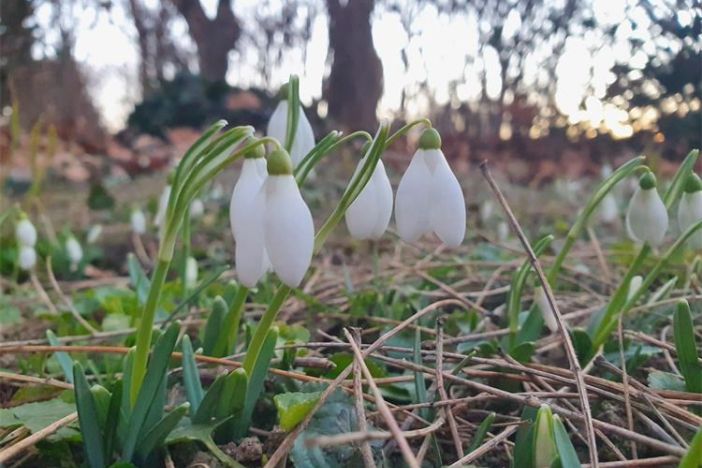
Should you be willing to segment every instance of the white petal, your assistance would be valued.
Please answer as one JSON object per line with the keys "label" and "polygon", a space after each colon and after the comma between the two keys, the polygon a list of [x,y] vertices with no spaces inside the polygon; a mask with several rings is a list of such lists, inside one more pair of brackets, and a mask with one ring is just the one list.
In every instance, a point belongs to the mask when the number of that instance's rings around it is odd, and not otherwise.
{"label": "white petal", "polygon": [[626,219],[627,230],[630,236],[635,240],[641,242],[647,242],[652,246],[657,246],[661,244],[663,240],[668,227],[668,216],[667,211],[656,189],[643,190],[639,188],[633,195],[628,208]]}
{"label": "white petal", "polygon": [[234,188],[230,205],[230,223],[235,243],[235,266],[239,281],[247,287],[254,287],[269,268],[269,264],[265,248],[263,231],[264,225],[265,194],[262,188],[264,180],[265,161],[262,157],[255,159],[245,159],[240,177]]}
{"label": "white petal", "polygon": [[393,205],[393,196],[392,187],[384,166],[382,160],[379,160],[373,174],[371,182],[375,183],[376,191],[376,203],[378,210],[375,225],[371,237],[377,239],[381,237],[387,229],[391,218]]}
{"label": "white petal", "polygon": [[204,204],[201,199],[197,198],[191,202],[190,209],[190,215],[191,219],[195,219],[200,217],[204,214],[205,208]]}
{"label": "white petal", "polygon": [[430,205],[430,182],[431,174],[419,149],[413,157],[408,168],[402,178],[398,187],[395,202],[395,218],[399,235],[404,241],[413,242],[431,230],[429,209]]}
{"label": "white petal", "polygon": [[302,107],[300,105],[298,126],[290,153],[294,168],[314,147],[315,145],[315,140],[313,130],[310,123],[307,118]]}
{"label": "white petal", "polygon": [[631,278],[628,288],[627,295],[627,300],[628,302],[641,287],[643,280],[642,276],[637,275]]}
{"label": "white petal", "polygon": [[34,248],[30,246],[22,245],[20,248],[18,256],[18,264],[20,268],[25,271],[31,270],[35,266],[37,258],[36,252]]}
{"label": "white petal", "polygon": [[136,209],[131,212],[130,219],[131,226],[132,230],[135,234],[141,235],[146,232],[146,219],[144,213],[141,209]]}
{"label": "white petal", "polygon": [[83,250],[80,244],[75,238],[71,236],[66,240],[65,245],[66,252],[69,259],[73,264],[78,264],[82,260],[83,254]]}
{"label": "white petal", "polygon": [[28,218],[23,218],[17,223],[15,231],[16,239],[19,244],[25,246],[32,247],[36,244],[37,238],[37,232],[35,227]]}
{"label": "white petal", "polygon": [[544,321],[547,326],[552,333],[558,331],[558,326],[557,321],[554,315],[549,303],[543,287],[540,286],[535,288],[534,293],[534,300],[537,305],[541,311]]}
{"label": "white petal", "polygon": [[[680,200],[678,208],[678,222],[681,232],[685,232],[688,228],[702,219],[702,191],[698,191],[691,193],[683,193]],[[702,249],[702,230],[698,230],[695,234],[693,234],[688,242],[690,246],[696,249]]]}
{"label": "white petal", "polygon": [[450,247],[455,247],[461,244],[465,236],[466,224],[466,210],[464,196],[459,183],[449,166],[441,150],[426,150],[425,158],[428,166],[432,172],[431,189],[430,221],[432,229],[444,243]]}
{"label": "white petal", "polygon": [[265,217],[265,227],[264,231],[266,248],[274,271],[285,284],[291,287],[297,287],[303,279],[311,261],[314,243],[314,226],[311,214],[299,191],[297,184],[293,176],[289,175],[268,176],[264,186],[266,196]]}
{"label": "white petal", "polygon": [[185,279],[185,283],[187,288],[192,288],[196,285],[198,277],[198,265],[196,259],[191,256],[186,259]]}
{"label": "white petal", "polygon": [[286,133],[287,127],[287,120],[288,104],[287,100],[280,100],[270,118],[267,126],[266,135],[277,139],[282,146],[285,142]]}

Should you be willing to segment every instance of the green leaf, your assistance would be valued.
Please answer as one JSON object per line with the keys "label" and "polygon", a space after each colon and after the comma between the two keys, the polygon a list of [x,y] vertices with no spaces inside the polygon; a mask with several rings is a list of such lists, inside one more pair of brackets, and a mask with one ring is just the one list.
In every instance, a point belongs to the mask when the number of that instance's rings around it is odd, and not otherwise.
{"label": "green leaf", "polygon": [[188,411],[190,405],[186,402],[176,408],[160,420],[139,442],[136,448],[136,456],[144,461],[148,456],[152,452],[163,444],[167,436],[172,432],[183,417]]}
{"label": "green leaf", "polygon": [[90,388],[90,392],[92,393],[98,417],[99,425],[102,428],[106,428],[108,413],[112,395],[108,390],[100,385],[95,384]]}
{"label": "green leaf", "polygon": [[565,428],[563,423],[558,415],[553,415],[553,431],[559,458],[560,458],[560,463],[563,468],[577,468],[581,466],[578,456]]}
{"label": "green leaf", "polygon": [[[75,405],[67,402],[60,398],[50,400],[31,403],[4,409],[0,409],[0,428],[12,428],[22,426],[26,427],[32,433],[36,432],[44,428],[75,411],[76,409]],[[76,431],[68,430],[62,435],[74,435]]]}
{"label": "green leaf", "polygon": [[[73,383],[73,361],[67,352],[58,351],[54,353],[54,355],[59,363],[65,378],[68,383]],[[47,329],[46,332],[47,339],[50,345],[54,346],[58,346],[61,344],[52,330]]]}
{"label": "green leaf", "polygon": [[171,354],[175,346],[180,327],[178,323],[171,325],[155,344],[145,377],[129,419],[128,429],[123,449],[123,459],[131,460],[138,440],[144,429],[149,430],[143,426],[149,413],[154,414],[151,410],[154,404],[159,398],[165,385],[165,379]]}
{"label": "green leaf", "polygon": [[648,376],[648,385],[651,389],[660,390],[685,391],[685,383],[678,375],[666,372],[655,370],[657,371],[651,371]]}
{"label": "green leaf", "polygon": [[494,421],[496,415],[493,411],[483,420],[477,429],[467,453],[472,452],[478,448],[483,442]]}
{"label": "green leaf", "polygon": [[75,397],[78,414],[79,422],[87,459],[91,468],[102,468],[107,465],[104,455],[104,448],[102,431],[99,422],[99,417],[93,395],[90,390],[80,363],[76,363],[73,368]]}
{"label": "green leaf", "polygon": [[134,289],[136,291],[139,304],[143,306],[146,302],[150,286],[150,281],[141,266],[135,255],[131,253],[128,256],[128,268],[131,285]]}
{"label": "green leaf", "polygon": [[224,421],[215,433],[215,440],[221,443],[226,443],[235,439],[237,427],[237,418],[239,418],[244,408],[248,383],[248,379],[245,371],[242,367],[231,372],[227,377],[223,391],[221,403],[217,409],[217,416]]}
{"label": "green leaf", "polygon": [[167,436],[166,443],[170,444],[189,441],[194,442],[199,442],[206,446],[209,451],[221,462],[227,467],[244,468],[243,466],[224,453],[215,443],[210,435],[213,433],[222,422],[214,422],[207,424],[191,424],[188,419],[184,419],[185,423],[178,426]]}
{"label": "green leaf", "polygon": [[557,449],[553,432],[553,416],[549,406],[542,405],[537,414],[536,420],[534,424],[533,437],[533,447],[532,451],[534,468],[550,468],[557,456]]}
{"label": "green leaf", "polygon": [[200,404],[203,398],[203,391],[198,370],[189,336],[186,334],[183,338],[181,343],[183,354],[182,358],[183,376],[183,381],[187,398],[193,412],[197,412]]}
{"label": "green leaf", "polygon": [[105,455],[107,459],[111,459],[116,442],[116,437],[120,423],[120,415],[121,401],[123,386],[123,381],[118,381],[114,386],[109,405],[106,419],[106,423],[104,426],[104,435]]}
{"label": "green leaf", "polygon": [[530,361],[535,351],[535,347],[533,342],[523,342],[515,346],[511,349],[509,353],[514,359],[521,363],[526,363]]}
{"label": "green leaf", "polygon": [[273,399],[279,415],[279,419],[280,427],[285,431],[289,431],[295,428],[307,415],[319,400],[321,392],[306,393],[302,392],[292,392],[275,395]]}
{"label": "green leaf", "polygon": [[220,333],[227,333],[222,328],[224,317],[227,311],[227,304],[221,296],[218,296],[214,299],[211,311],[205,326],[203,340],[203,355],[211,356],[215,348]]}
{"label": "green leaf", "polygon": [[578,359],[581,364],[587,363],[592,356],[593,350],[592,342],[588,333],[584,330],[578,328],[570,331],[573,345]]}
{"label": "green leaf", "polygon": [[197,410],[192,417],[193,424],[203,424],[212,422],[217,420],[217,416],[216,412],[219,402],[222,398],[222,394],[226,383],[227,375],[223,374],[217,377],[213,384],[209,387],[202,400]]}
{"label": "green leaf", "polygon": [[687,452],[683,458],[677,468],[699,468],[701,464],[699,460],[702,460],[702,426],[697,432],[693,439]]}
{"label": "green leaf", "polygon": [[674,332],[675,344],[678,358],[679,368],[684,378],[687,391],[695,393],[702,393],[702,366],[699,362],[697,352],[694,334],[694,328],[690,308],[688,302],[684,299],[678,302],[674,317]]}
{"label": "green leaf", "polygon": [[[427,403],[428,401],[425,376],[423,372],[415,371],[414,374],[414,379],[416,398],[416,403]],[[419,328],[415,329],[415,334],[413,352],[413,359],[415,364],[422,366],[423,362],[421,352],[421,332]],[[420,416],[428,420],[430,416],[430,408],[421,408],[419,411]]]}

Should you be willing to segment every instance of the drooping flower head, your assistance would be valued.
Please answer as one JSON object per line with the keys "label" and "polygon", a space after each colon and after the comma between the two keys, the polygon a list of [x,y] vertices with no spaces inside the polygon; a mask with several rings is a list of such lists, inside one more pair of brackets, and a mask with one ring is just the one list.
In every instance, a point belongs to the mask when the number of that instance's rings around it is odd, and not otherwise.
{"label": "drooping flower head", "polygon": [[190,205],[190,218],[195,219],[199,218],[203,215],[205,211],[205,207],[203,201],[199,198],[195,198]]}
{"label": "drooping flower head", "polygon": [[[290,152],[290,156],[292,160],[293,167],[297,166],[306,154],[310,152],[315,145],[315,140],[313,131],[311,125],[304,112],[302,106],[300,106],[298,123]],[[286,141],[287,133],[288,97],[288,84],[282,86],[278,96],[279,102],[271,116],[267,126],[266,135],[274,138],[283,143]]]}
{"label": "drooping flower head", "polygon": [[140,208],[136,207],[131,210],[130,216],[130,221],[132,232],[138,235],[143,235],[146,231],[146,218],[143,211]]}
{"label": "drooping flower head", "polygon": [[655,247],[661,244],[667,231],[669,220],[666,208],[656,188],[656,179],[652,172],[648,171],[639,179],[639,185],[630,201],[626,216],[626,224],[629,237],[638,242],[646,242]]}
{"label": "drooping flower head", "polygon": [[33,269],[36,263],[37,259],[37,255],[34,247],[29,246],[25,245],[21,245],[18,254],[18,265],[21,270],[25,271],[29,271]]}
{"label": "drooping flower head", "polygon": [[35,227],[25,214],[21,212],[20,218],[15,227],[15,235],[17,242],[20,246],[34,247],[37,241],[37,232]]}
{"label": "drooping flower head", "polygon": [[81,245],[78,241],[73,235],[69,235],[66,239],[65,243],[65,247],[66,253],[68,258],[71,263],[72,267],[74,270],[81,261],[83,257],[83,250]]}
{"label": "drooping flower head", "polygon": [[197,261],[194,257],[190,256],[186,259],[185,274],[185,288],[193,288],[196,286],[198,278],[198,265]]}
{"label": "drooping flower head", "polygon": [[[695,174],[691,174],[686,182],[678,207],[678,222],[680,230],[684,232],[692,225],[702,220],[702,180]],[[689,238],[689,245],[695,249],[702,249],[702,230],[699,230]]]}
{"label": "drooping flower head", "polygon": [[397,191],[395,206],[395,216],[399,235],[404,241],[412,242],[424,235],[433,232],[447,245],[453,247],[460,245],[465,235],[466,223],[466,211],[464,197],[459,183],[441,150],[441,137],[435,129],[426,129],[419,140],[419,148],[415,153],[408,168],[402,178]]}
{"label": "drooping flower head", "polygon": [[[379,159],[370,179],[361,192],[348,208],[345,215],[346,225],[352,237],[362,240],[369,239],[379,239],[387,229],[392,214],[393,200],[392,188],[381,158]],[[353,178],[358,174],[365,162],[365,158],[370,145],[366,144],[363,150],[364,156],[357,165]]]}

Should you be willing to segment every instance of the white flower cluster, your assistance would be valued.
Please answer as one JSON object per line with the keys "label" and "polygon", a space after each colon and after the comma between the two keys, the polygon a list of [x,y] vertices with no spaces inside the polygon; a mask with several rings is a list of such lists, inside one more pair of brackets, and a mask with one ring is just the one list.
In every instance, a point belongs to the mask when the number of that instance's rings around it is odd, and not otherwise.
{"label": "white flower cluster", "polygon": [[37,232],[35,227],[27,217],[23,213],[15,227],[15,236],[19,248],[18,255],[18,264],[20,268],[25,271],[32,270],[36,264],[37,258],[35,247],[37,240]]}

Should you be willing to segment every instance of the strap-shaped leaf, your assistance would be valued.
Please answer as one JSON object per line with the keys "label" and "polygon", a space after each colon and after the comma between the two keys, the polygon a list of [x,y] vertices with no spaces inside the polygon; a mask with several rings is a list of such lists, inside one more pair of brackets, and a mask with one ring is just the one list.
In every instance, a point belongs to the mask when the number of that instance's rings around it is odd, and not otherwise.
{"label": "strap-shaped leaf", "polygon": [[700,464],[700,460],[702,460],[702,426],[697,432],[693,439],[687,452],[683,458],[677,468],[699,468]]}
{"label": "strap-shaped leaf", "polygon": [[137,446],[136,451],[137,458],[144,460],[156,449],[162,445],[166,438],[177,425],[183,417],[188,411],[190,405],[186,402],[179,406],[159,420],[151,430],[146,433],[144,437],[140,440]]}
{"label": "strap-shaped leaf", "polygon": [[123,449],[123,460],[131,460],[139,437],[154,402],[158,397],[159,391],[162,387],[167,370],[171,354],[175,346],[180,327],[178,323],[173,323],[155,344],[153,353],[148,365],[145,377],[129,419],[128,430]]}
{"label": "strap-shaped leaf", "polygon": [[99,426],[102,428],[106,427],[111,395],[107,389],[100,385],[95,384],[90,388],[90,392],[92,393],[98,417]]}
{"label": "strap-shaped leaf", "polygon": [[563,423],[558,415],[553,415],[553,431],[559,458],[560,458],[560,463],[563,468],[577,468],[581,466],[578,456],[565,428]]}
{"label": "strap-shaped leaf", "polygon": [[[68,383],[73,383],[73,361],[68,353],[62,351],[58,351],[54,353],[54,354],[61,368],[65,378]],[[52,330],[46,329],[46,335],[47,339],[50,345],[54,346],[58,346],[61,344]]]}
{"label": "strap-shaped leaf", "polygon": [[495,419],[496,414],[493,412],[486,416],[477,429],[467,453],[469,453],[477,449],[481,445],[492,425]]}
{"label": "strap-shaped leaf", "polygon": [[104,449],[101,429],[99,423],[99,418],[94,399],[87,382],[84,372],[80,363],[76,363],[73,368],[74,390],[80,428],[86,453],[86,457],[91,468],[102,468],[106,466],[106,461],[104,455]]}
{"label": "strap-shaped leaf", "polygon": [[106,459],[111,459],[117,440],[116,442],[117,431],[119,426],[121,401],[123,390],[123,381],[119,381],[114,385],[107,413],[106,423],[104,427],[104,447]]}
{"label": "strap-shaped leaf", "polygon": [[675,344],[678,357],[680,371],[685,379],[686,388],[689,392],[702,393],[702,367],[699,363],[697,353],[694,332],[694,328],[690,308],[688,302],[684,299],[678,302],[674,316],[674,332]]}
{"label": "strap-shaped leaf", "polygon": [[235,438],[239,438],[244,436],[248,430],[255,405],[263,389],[266,375],[272,358],[274,353],[278,335],[278,331],[277,327],[272,327],[267,334],[260,351],[254,364],[252,372],[249,378],[248,386],[246,392],[244,405],[241,416],[237,421],[235,432]]}
{"label": "strap-shaped leaf", "polygon": [[206,424],[212,422],[212,420],[216,418],[216,411],[224,389],[227,375],[221,375],[216,378],[215,382],[211,385],[205,394],[197,410],[192,417],[192,424]]}
{"label": "strap-shaped leaf", "polygon": [[219,419],[231,418],[224,422],[216,431],[215,436],[215,440],[222,443],[228,442],[234,439],[237,424],[237,420],[240,416],[243,410],[248,383],[248,379],[245,371],[242,367],[231,372],[227,377],[222,396],[222,403],[217,410]]}
{"label": "strap-shaped leaf", "polygon": [[[417,399],[416,403],[427,403],[428,401],[425,376],[423,372],[415,371],[414,374],[414,381]],[[423,367],[423,362],[421,354],[421,332],[418,327],[415,331],[413,357],[414,363]],[[421,408],[419,412],[420,416],[426,419],[430,419],[431,413],[430,408]]]}
{"label": "strap-shaped leaf", "polygon": [[187,400],[189,401],[191,410],[196,413],[202,400],[204,392],[200,380],[199,372],[195,361],[192,347],[189,336],[185,335],[182,340],[182,347],[183,355],[182,359],[183,373],[183,381],[186,393]]}
{"label": "strap-shaped leaf", "polygon": [[227,310],[227,303],[221,296],[217,296],[214,300],[210,314],[205,327],[203,339],[203,353],[208,356],[212,356],[219,336],[226,333],[226,330],[222,329],[223,320]]}

